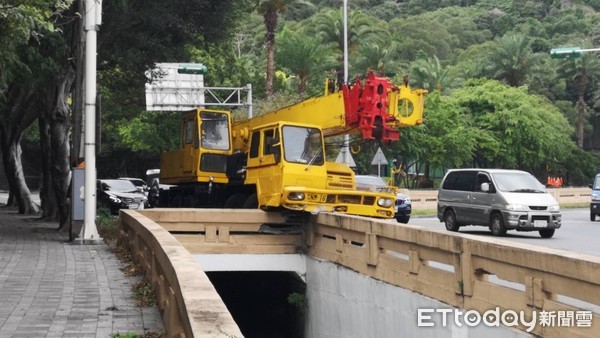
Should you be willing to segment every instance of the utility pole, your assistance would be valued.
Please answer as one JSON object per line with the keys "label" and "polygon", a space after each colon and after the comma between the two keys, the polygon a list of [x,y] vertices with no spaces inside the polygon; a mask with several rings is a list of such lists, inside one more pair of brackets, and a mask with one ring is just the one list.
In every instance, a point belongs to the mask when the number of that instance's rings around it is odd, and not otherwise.
{"label": "utility pole", "polygon": [[85,135],[84,155],[85,163],[84,173],[85,177],[84,188],[84,222],[80,236],[81,243],[94,242],[102,240],[98,233],[95,221],[96,215],[96,162],[95,145],[96,111],[96,92],[97,48],[97,32],[101,23],[101,0],[85,0],[84,26],[86,39],[85,48]]}

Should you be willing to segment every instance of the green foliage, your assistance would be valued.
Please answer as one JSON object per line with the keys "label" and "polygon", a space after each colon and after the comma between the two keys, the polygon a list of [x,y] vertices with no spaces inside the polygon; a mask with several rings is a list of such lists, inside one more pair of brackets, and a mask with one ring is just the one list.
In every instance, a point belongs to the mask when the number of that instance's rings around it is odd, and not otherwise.
{"label": "green foliage", "polygon": [[288,28],[284,28],[278,38],[279,43],[276,50],[276,59],[277,63],[280,67],[289,69],[291,73],[297,77],[297,93],[302,94],[306,93],[308,81],[312,77],[319,77],[334,66],[332,45],[324,44],[319,37],[307,35],[300,32],[295,32]]}
{"label": "green foliage", "polygon": [[451,100],[460,106],[466,118],[473,127],[477,127],[481,132],[476,136],[477,142],[473,164],[483,167],[516,168],[529,171],[543,177],[547,166],[560,163],[571,154],[575,147],[570,137],[574,131],[564,117],[551,103],[543,98],[529,94],[525,88],[510,88],[495,81],[485,80],[468,82],[464,88],[454,91]]}
{"label": "green foliage", "polygon": [[123,334],[119,333],[115,333],[110,335],[111,338],[137,338],[141,337],[137,334],[132,332],[127,332]]}
{"label": "green foliage", "polygon": [[297,307],[300,311],[305,312],[308,308],[308,300],[305,295],[304,295],[297,293],[291,293],[288,297],[287,299],[288,303],[293,305]]}

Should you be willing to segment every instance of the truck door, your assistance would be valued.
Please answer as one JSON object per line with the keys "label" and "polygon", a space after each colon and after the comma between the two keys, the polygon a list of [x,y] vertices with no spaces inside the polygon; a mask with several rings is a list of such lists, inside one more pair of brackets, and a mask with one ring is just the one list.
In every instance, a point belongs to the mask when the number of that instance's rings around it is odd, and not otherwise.
{"label": "truck door", "polygon": [[189,118],[184,120],[184,124],[182,155],[182,166],[184,174],[189,174],[194,172],[197,164],[197,159],[198,137],[197,135],[198,131],[194,117]]}
{"label": "truck door", "polygon": [[279,156],[278,146],[274,146],[274,140],[279,139],[277,128],[268,128],[252,132],[250,152],[248,160],[248,182],[252,183],[253,180],[256,185],[259,204],[264,205],[278,206],[281,192],[281,171],[278,165],[280,161]]}

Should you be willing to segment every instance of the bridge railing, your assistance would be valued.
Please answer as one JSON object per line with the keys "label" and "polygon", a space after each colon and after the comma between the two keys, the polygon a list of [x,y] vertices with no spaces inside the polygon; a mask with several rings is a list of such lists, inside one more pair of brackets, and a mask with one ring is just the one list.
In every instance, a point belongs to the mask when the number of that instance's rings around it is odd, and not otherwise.
{"label": "bridge railing", "polygon": [[119,224],[121,231],[120,243],[129,247],[133,261],[140,265],[152,284],[168,337],[244,337],[213,285],[192,256],[175,237],[151,219],[136,211],[130,210],[121,210],[119,218]]}
{"label": "bridge railing", "polygon": [[[453,233],[369,218],[323,213],[312,217],[304,235],[275,235],[258,232],[263,225],[281,221],[278,214],[252,210],[194,209],[153,209],[142,211],[122,211],[120,218],[124,241],[131,247],[133,258],[143,266],[153,281],[169,336],[200,337],[203,333],[224,330],[232,336],[239,336],[239,330],[208,279],[187,249],[195,253],[306,253],[314,257],[325,259],[374,278],[438,300],[451,306],[482,313],[498,307],[503,311],[523,312],[529,322],[536,316],[537,324],[531,333],[545,337],[600,337],[600,257],[511,242],[503,239]],[[554,316],[554,325],[541,325],[541,312]],[[574,312],[583,318],[568,318],[565,314]],[[521,324],[518,329],[528,329]]]}
{"label": "bridge railing", "polygon": [[[309,254],[344,266],[374,278],[436,299],[455,307],[476,311],[481,314],[498,306],[503,311],[523,311],[530,322],[535,311],[537,323],[532,333],[544,337],[600,337],[600,316],[597,312],[600,301],[600,257],[510,242],[506,240],[424,229],[416,226],[402,225],[357,217],[319,214],[312,223],[307,238]],[[539,318],[542,311],[554,317],[554,326],[541,325]],[[557,317],[569,313],[583,316],[582,323],[576,323],[574,318],[569,322]],[[588,325],[592,327],[581,327],[576,324]],[[526,330],[524,326],[520,324],[519,329]]]}
{"label": "bridge railing", "polygon": [[[548,192],[553,195],[560,204],[581,204],[590,202],[591,189],[586,187],[567,187],[565,188],[547,188]],[[434,189],[428,190],[414,190],[400,189],[401,192],[409,196],[412,202],[413,208],[419,210],[435,210],[437,207],[437,203],[438,191]]]}

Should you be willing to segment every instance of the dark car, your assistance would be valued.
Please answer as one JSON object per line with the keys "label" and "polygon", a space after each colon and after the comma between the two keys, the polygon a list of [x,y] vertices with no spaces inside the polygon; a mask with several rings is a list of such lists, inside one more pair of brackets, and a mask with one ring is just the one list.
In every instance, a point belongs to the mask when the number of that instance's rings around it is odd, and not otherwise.
{"label": "dark car", "polygon": [[[391,192],[396,191],[396,188],[388,185],[381,177],[369,175],[355,175],[356,190],[384,192]],[[397,193],[397,196],[395,208],[395,219],[401,223],[408,223],[412,212],[412,206],[410,198],[406,195],[401,193]]]}
{"label": "dark car", "polygon": [[97,197],[98,205],[108,208],[112,214],[116,215],[120,209],[142,209],[148,206],[148,199],[144,192],[141,192],[130,180],[116,179],[102,179],[97,181]]}
{"label": "dark car", "polygon": [[121,180],[127,180],[133,183],[139,191],[145,193],[146,197],[148,194],[149,188],[147,184],[143,179],[139,178],[123,177],[118,178]]}
{"label": "dark car", "polygon": [[403,223],[408,223],[410,219],[412,209],[411,198],[406,195],[398,192],[397,196],[395,208],[395,217],[398,222]]}

